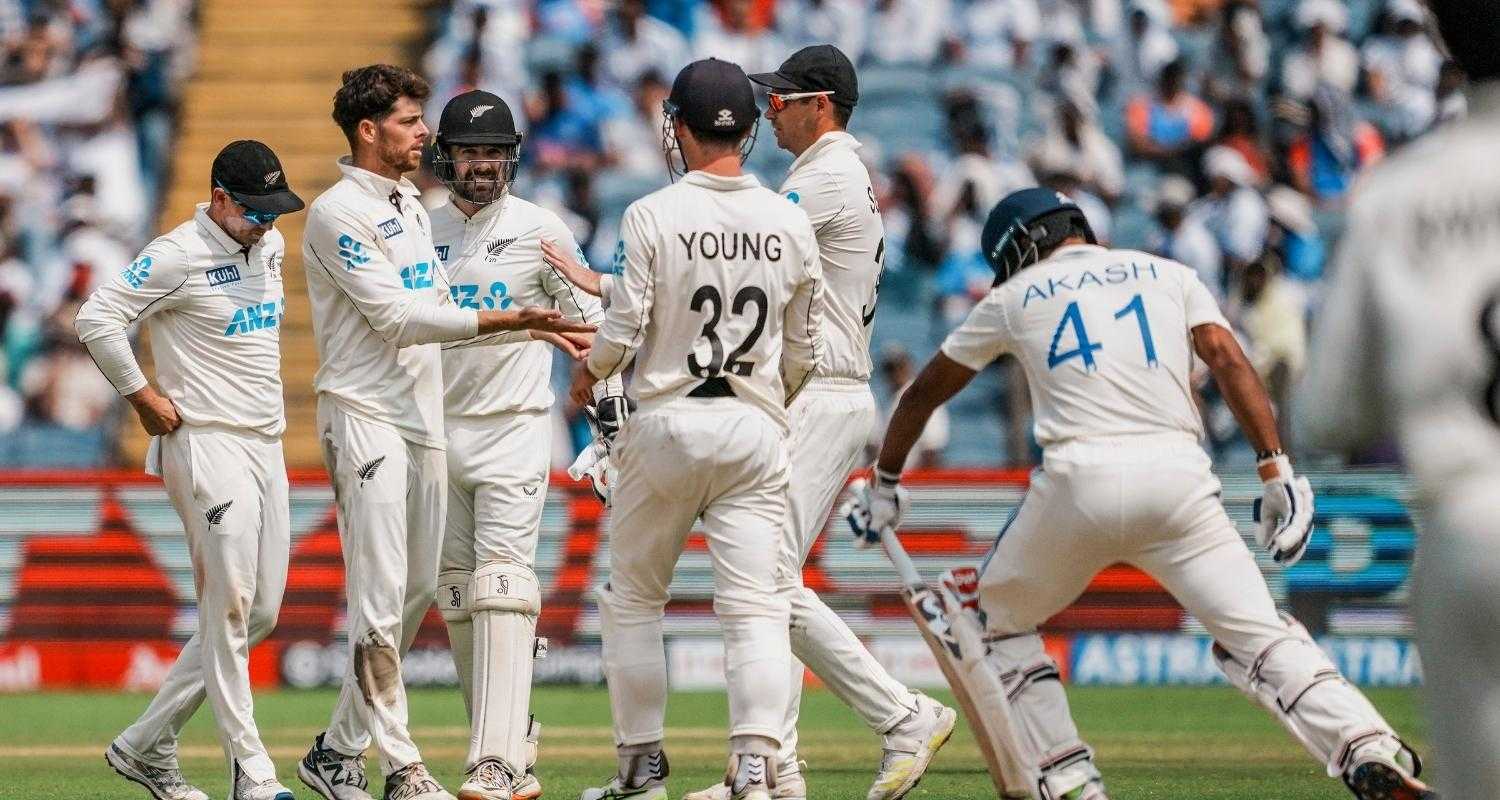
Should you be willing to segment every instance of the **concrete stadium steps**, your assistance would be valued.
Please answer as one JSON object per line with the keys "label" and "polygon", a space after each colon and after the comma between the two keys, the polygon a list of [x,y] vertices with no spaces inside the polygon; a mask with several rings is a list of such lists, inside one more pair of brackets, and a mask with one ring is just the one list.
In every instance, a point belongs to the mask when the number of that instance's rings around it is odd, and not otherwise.
{"label": "concrete stadium steps", "polygon": [[[229,141],[247,138],[263,140],[277,152],[293,189],[309,202],[339,178],[335,160],[348,149],[330,117],[331,100],[345,69],[375,62],[412,64],[426,32],[425,0],[263,0],[249,6],[241,0],[201,0],[197,65],[183,99],[170,179],[157,227],[167,231],[192,215],[196,203],[207,201],[211,159]],[[288,423],[284,446],[290,467],[318,467],[322,464],[314,430],[315,404],[312,381],[318,365],[300,256],[304,215],[296,213],[276,225],[288,242],[284,271],[287,310],[282,333],[282,367]],[[121,453],[128,463],[140,463],[148,442],[133,413],[126,413],[121,433]],[[142,350],[150,349],[142,336]]]}

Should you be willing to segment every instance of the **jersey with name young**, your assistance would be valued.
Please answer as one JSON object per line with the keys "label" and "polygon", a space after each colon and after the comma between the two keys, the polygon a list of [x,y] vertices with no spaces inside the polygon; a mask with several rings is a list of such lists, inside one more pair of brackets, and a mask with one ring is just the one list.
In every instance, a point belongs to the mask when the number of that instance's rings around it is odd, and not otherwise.
{"label": "jersey with name young", "polygon": [[1019,358],[1027,376],[1035,420],[1035,438],[1043,446],[1097,437],[1182,431],[1200,439],[1204,428],[1189,385],[1194,354],[1190,330],[1208,323],[1230,328],[1213,298],[1191,268],[1144,252],[1108,249],[1092,245],[1070,245],[992,289],[942,345],[944,355],[976,371],[1007,352]]}
{"label": "jersey with name young", "polygon": [[823,135],[796,159],[780,192],[806,212],[814,227],[820,253],[825,292],[824,356],[815,375],[821,377],[848,378],[867,381],[871,376],[870,338],[884,256],[884,231],[868,170],[857,154],[860,143],[847,132],[833,131]]}
{"label": "jersey with name young", "polygon": [[[248,430],[275,438],[286,429],[280,367],[279,334],[285,308],[281,270],[285,242],[279,231],[269,230],[257,244],[245,249],[209,218],[202,203],[193,218],[149,243],[132,263],[99,287],[80,310],[75,326],[83,342],[123,332],[133,321],[142,320],[151,337],[157,383],[188,425],[215,425]],[[145,388],[146,379],[132,363],[123,375],[108,375],[123,395]]]}
{"label": "jersey with name young", "polygon": [[[431,210],[435,248],[448,276],[450,296],[458,306],[478,310],[509,310],[527,306],[559,308],[568,318],[599,324],[604,316],[598,299],[575,288],[542,260],[541,241],[549,239],[587,265],[572,233],[555,213],[511,194],[500,201],[484,206],[471,218],[450,202]],[[448,416],[472,416],[546,410],[554,401],[550,381],[554,348],[541,340],[493,347],[493,337],[479,337],[473,340],[443,344],[445,411]],[[616,377],[613,394],[622,392]]]}
{"label": "jersey with name young", "polygon": [[679,398],[737,398],[760,409],[785,429],[785,400],[801,389],[819,359],[822,306],[821,272],[816,241],[808,217],[785,198],[761,186],[753,176],[721,177],[694,170],[676,183],[632,203],[623,216],[616,268],[622,272],[610,291],[610,304],[588,360],[588,368],[598,379],[616,375],[636,358],[632,390],[644,414],[653,405]]}

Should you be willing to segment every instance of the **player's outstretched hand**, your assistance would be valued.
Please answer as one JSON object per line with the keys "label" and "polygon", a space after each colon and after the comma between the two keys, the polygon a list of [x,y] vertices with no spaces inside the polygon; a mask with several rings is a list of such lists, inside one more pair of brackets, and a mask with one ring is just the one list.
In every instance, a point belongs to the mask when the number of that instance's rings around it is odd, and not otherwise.
{"label": "player's outstretched hand", "polygon": [[544,263],[559,272],[566,280],[585,292],[597,297],[602,294],[600,275],[578,261],[551,240],[543,239],[541,243]]}
{"label": "player's outstretched hand", "polygon": [[1272,555],[1273,559],[1284,566],[1295,564],[1305,552],[1313,532],[1314,496],[1307,478],[1294,475],[1288,459],[1284,456],[1278,456],[1264,464],[1263,497],[1254,503],[1254,520],[1258,522],[1257,539],[1260,546]]}
{"label": "player's outstretched hand", "polygon": [[526,306],[515,311],[497,312],[480,312],[484,313],[509,315],[508,319],[502,319],[499,327],[503,329],[520,330],[533,330],[556,333],[591,333],[598,329],[594,325],[565,318],[559,309]]}
{"label": "player's outstretched hand", "polygon": [[894,533],[899,526],[905,510],[909,504],[909,492],[899,484],[900,476],[886,473],[877,467],[874,471],[875,482],[871,486],[862,480],[852,483],[850,489],[855,499],[844,509],[844,515],[855,537],[856,548],[864,549],[878,545],[883,534],[887,532]]}
{"label": "player's outstretched hand", "polygon": [[591,349],[592,343],[592,334],[578,333],[554,333],[545,331],[531,330],[530,335],[533,340],[548,342],[561,351],[574,361],[582,361],[586,360]]}

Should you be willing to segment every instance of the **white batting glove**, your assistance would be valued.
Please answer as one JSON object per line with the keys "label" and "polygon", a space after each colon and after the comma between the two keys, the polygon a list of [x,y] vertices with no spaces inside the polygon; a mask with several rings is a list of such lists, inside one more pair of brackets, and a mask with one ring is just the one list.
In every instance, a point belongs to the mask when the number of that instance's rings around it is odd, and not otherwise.
{"label": "white batting glove", "polygon": [[587,478],[594,494],[604,505],[609,506],[612,498],[612,492],[617,476],[617,471],[612,462],[608,446],[603,440],[596,439],[583,450],[567,470],[569,476],[576,481]]}
{"label": "white batting glove", "polygon": [[896,530],[909,503],[909,492],[899,484],[900,474],[890,474],[876,468],[874,472],[875,481],[872,487],[861,479],[850,486],[855,499],[845,508],[845,517],[855,537],[855,546],[863,550],[878,545],[883,533]]}
{"label": "white batting glove", "polygon": [[1260,546],[1272,555],[1273,559],[1284,566],[1291,566],[1301,558],[1307,547],[1313,531],[1314,497],[1309,481],[1304,477],[1296,477],[1286,455],[1278,455],[1259,463],[1260,468],[1274,467],[1274,476],[1263,480],[1263,497],[1254,502],[1253,517],[1258,524],[1257,539]]}

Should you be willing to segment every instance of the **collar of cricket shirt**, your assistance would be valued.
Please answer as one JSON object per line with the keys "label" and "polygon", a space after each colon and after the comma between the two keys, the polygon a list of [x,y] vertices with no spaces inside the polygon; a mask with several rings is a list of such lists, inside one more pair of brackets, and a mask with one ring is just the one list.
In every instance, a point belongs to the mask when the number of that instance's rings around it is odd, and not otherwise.
{"label": "collar of cricket shirt", "polygon": [[337,164],[344,177],[350,180],[370,194],[395,205],[392,199],[398,192],[402,202],[401,212],[405,211],[406,203],[419,204],[420,190],[407,178],[403,177],[398,180],[393,180],[353,165],[351,157],[346,155],[339,158]]}
{"label": "collar of cricket shirt", "polygon": [[1103,251],[1107,249],[1100,245],[1084,243],[1079,243],[1062,246],[1054,251],[1049,258],[1065,257],[1072,256],[1079,256]]}
{"label": "collar of cricket shirt", "polygon": [[692,185],[719,191],[733,191],[761,186],[755,175],[748,173],[732,177],[715,175],[697,170],[688,172],[680,182]]}
{"label": "collar of cricket shirt", "polygon": [[201,230],[205,231],[210,238],[226,253],[231,254],[247,249],[235,240],[207,215],[209,203],[200,203],[196,205],[195,220]]}
{"label": "collar of cricket shirt", "polygon": [[842,146],[852,150],[862,146],[860,142],[852,135],[846,131],[834,130],[825,133],[796,158],[788,171],[789,175],[795,173],[801,166],[814,160],[826,151],[837,149]]}

